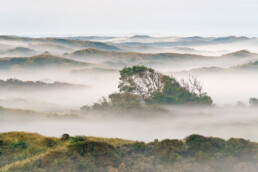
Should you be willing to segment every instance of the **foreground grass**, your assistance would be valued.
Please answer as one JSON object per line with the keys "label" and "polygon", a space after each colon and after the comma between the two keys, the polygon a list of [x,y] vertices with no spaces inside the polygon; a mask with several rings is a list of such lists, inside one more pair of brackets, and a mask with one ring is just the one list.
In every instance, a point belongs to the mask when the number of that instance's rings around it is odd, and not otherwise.
{"label": "foreground grass", "polygon": [[227,141],[219,138],[205,137],[198,135],[193,135],[189,136],[183,140],[166,140],[160,141],[156,140],[153,142],[147,143],[131,141],[120,139],[113,139],[81,136],[71,137],[68,135],[64,135],[60,138],[49,137],[45,137],[35,133],[16,132],[0,133],[0,171],[37,171],[41,172],[46,171],[99,171],[103,172],[128,171],[173,171],[177,172],[196,171],[210,172],[221,171],[234,171],[239,172],[243,171],[254,172],[258,171],[258,143],[251,142],[247,140],[232,138]]}

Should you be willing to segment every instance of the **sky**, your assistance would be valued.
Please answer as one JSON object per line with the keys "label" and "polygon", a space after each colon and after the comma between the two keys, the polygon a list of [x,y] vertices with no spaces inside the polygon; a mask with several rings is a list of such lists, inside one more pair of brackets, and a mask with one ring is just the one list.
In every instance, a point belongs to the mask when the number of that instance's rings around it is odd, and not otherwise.
{"label": "sky", "polygon": [[124,35],[141,34],[158,35],[181,36],[228,36],[230,35],[256,37],[258,36],[258,0],[0,0],[0,35],[47,36],[80,35]]}

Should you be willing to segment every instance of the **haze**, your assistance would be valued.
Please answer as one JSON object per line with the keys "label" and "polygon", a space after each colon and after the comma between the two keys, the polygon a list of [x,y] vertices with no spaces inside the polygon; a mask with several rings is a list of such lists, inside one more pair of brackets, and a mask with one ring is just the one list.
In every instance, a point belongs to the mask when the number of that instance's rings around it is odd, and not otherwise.
{"label": "haze", "polygon": [[[0,132],[19,131],[37,132],[49,136],[59,136],[65,132],[74,135],[89,135],[103,137],[116,137],[133,140],[150,141],[155,139],[176,138],[183,138],[193,133],[225,138],[238,137],[257,141],[258,123],[257,109],[248,103],[251,97],[258,97],[257,63],[258,59],[258,38],[246,37],[182,37],[168,36],[164,37],[143,35],[135,35],[133,36],[96,36],[36,38],[24,37],[0,36],[0,88],[0,107]],[[162,107],[168,110],[166,114],[154,111],[146,114],[137,112],[85,112],[79,108],[85,105],[89,106],[112,93],[118,92],[119,72],[124,66],[145,65],[165,74],[175,77],[178,81],[191,75],[196,75],[203,85],[203,89],[213,100],[213,104],[209,107],[182,105],[169,105]]]}
{"label": "haze", "polygon": [[2,0],[0,8],[0,30],[1,34],[16,35],[34,35],[48,36],[81,35],[104,34],[108,35],[131,34],[150,34],[188,36],[200,35],[203,36],[225,36],[229,35],[244,36],[257,36],[258,23],[257,19],[258,11],[258,2],[255,0],[214,0],[210,1],[202,0],[156,0],[152,1],[142,0],[111,0],[107,1],[103,0],[37,0]]}

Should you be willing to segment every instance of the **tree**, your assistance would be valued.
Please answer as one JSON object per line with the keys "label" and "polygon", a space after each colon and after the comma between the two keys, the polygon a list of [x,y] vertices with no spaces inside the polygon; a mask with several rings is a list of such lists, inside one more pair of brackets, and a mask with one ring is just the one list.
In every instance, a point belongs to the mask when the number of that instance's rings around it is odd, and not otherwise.
{"label": "tree", "polygon": [[193,75],[189,75],[188,80],[189,81],[187,81],[183,79],[181,80],[181,84],[184,88],[188,90],[192,93],[198,94],[200,98],[204,93],[203,90],[203,86],[201,82],[199,81],[197,76]]}
{"label": "tree", "polygon": [[120,82],[118,87],[122,93],[129,93],[139,95],[143,98],[150,97],[154,94],[153,93],[161,92],[162,89],[164,85],[164,81],[166,78],[166,76],[158,72],[157,72],[151,68],[148,68],[144,66],[134,66],[132,67],[126,67],[120,71]]}
{"label": "tree", "polygon": [[108,99],[104,97],[102,99],[99,103],[94,103],[93,106],[84,106],[80,109],[85,111],[92,110],[136,110],[143,109],[146,107],[154,107],[157,109],[161,110],[160,108],[156,108],[155,106],[159,104],[198,104],[211,105],[213,102],[211,98],[204,91],[201,82],[194,76],[189,77],[189,81],[187,82],[183,80],[179,82],[174,78],[163,74],[154,70],[154,69],[143,66],[124,67],[120,72],[120,81],[118,87],[120,91],[119,93],[114,93],[109,95]]}
{"label": "tree", "polygon": [[258,106],[258,99],[256,98],[250,98],[249,100],[249,104],[253,106]]}
{"label": "tree", "polygon": [[144,101],[148,103],[155,104],[155,103],[162,104],[180,104],[187,103],[208,104],[212,104],[212,99],[203,91],[203,87],[201,83],[196,76],[191,76],[190,74],[188,81],[182,80],[181,83],[174,78],[163,74],[154,70],[154,69],[143,66],[133,66],[131,67],[126,67],[120,71],[120,79],[119,88],[121,93],[133,94],[134,95],[141,96]]}

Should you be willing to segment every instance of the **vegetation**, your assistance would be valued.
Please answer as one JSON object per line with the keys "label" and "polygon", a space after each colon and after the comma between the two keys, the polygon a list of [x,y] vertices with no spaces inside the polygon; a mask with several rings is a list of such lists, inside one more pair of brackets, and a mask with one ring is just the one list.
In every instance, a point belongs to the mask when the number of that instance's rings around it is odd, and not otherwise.
{"label": "vegetation", "polygon": [[258,106],[258,99],[256,98],[250,98],[249,100],[249,104],[252,106]]}
{"label": "vegetation", "polygon": [[184,80],[180,83],[174,78],[163,74],[154,70],[154,69],[143,66],[135,66],[131,67],[126,67],[120,71],[120,80],[118,88],[120,89],[120,93],[114,93],[109,95],[109,100],[103,97],[102,101],[99,103],[94,103],[92,107],[84,106],[80,109],[87,110],[91,109],[96,110],[119,109],[125,110],[136,109],[149,108],[150,106],[170,104],[192,104],[207,105],[211,105],[213,101],[205,92],[203,92],[201,83],[197,79],[196,77],[189,78],[189,82]]}
{"label": "vegetation", "polygon": [[148,103],[169,104],[182,104],[186,103],[203,104],[212,104],[212,100],[207,94],[202,92],[202,85],[198,82],[197,78],[190,79],[188,83],[185,81],[180,84],[175,78],[164,75],[158,72],[151,68],[148,68],[144,66],[135,66],[131,67],[127,67],[120,71],[120,81],[119,88],[121,93],[128,93],[140,96]]}
{"label": "vegetation", "polygon": [[56,138],[44,137],[40,135],[32,133],[15,132],[0,134],[0,171],[32,171],[36,172],[53,171],[67,171],[71,172],[76,171],[102,172],[123,171],[158,171],[165,172],[170,171],[175,172],[192,171],[196,172],[198,171],[207,172],[216,171],[225,172],[232,171],[239,168],[243,171],[254,172],[258,169],[258,144],[247,140],[234,138],[227,140],[211,137],[206,137],[199,135],[191,135],[182,140],[173,139],[173,140],[168,139],[160,141],[156,140],[149,143],[130,141],[118,139],[110,139],[80,136],[72,137],[66,137]]}
{"label": "vegetation", "polygon": [[62,82],[58,82],[56,81],[52,83],[47,83],[39,81],[23,81],[16,79],[12,78],[10,79],[4,80],[0,80],[0,86],[1,90],[5,90],[7,89],[9,90],[14,89],[18,90],[20,89],[24,90],[28,89],[30,91],[33,89],[37,90],[40,89],[57,89],[64,88],[62,89],[75,88],[85,88],[89,86],[83,85],[78,85]]}
{"label": "vegetation", "polygon": [[46,54],[41,54],[43,55],[31,56],[33,57],[15,58],[1,58],[0,61],[0,66],[1,70],[7,69],[27,67],[30,68],[35,68],[42,67],[40,68],[49,67],[85,67],[89,65],[90,64],[64,58],[50,55]]}

